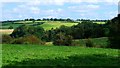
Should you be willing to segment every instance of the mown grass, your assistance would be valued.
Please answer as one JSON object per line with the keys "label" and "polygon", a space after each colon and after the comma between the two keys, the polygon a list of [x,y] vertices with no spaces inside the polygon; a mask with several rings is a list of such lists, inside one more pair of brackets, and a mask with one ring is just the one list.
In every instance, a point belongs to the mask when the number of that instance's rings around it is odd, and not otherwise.
{"label": "mown grass", "polygon": [[93,23],[101,24],[105,24],[107,22],[95,22]]}
{"label": "mown grass", "polygon": [[58,28],[62,25],[69,26],[77,25],[79,23],[72,23],[66,22],[68,23],[62,22],[47,22],[41,25],[39,26],[41,26],[46,30],[50,30],[51,28],[55,29]]}
{"label": "mown grass", "polygon": [[23,45],[3,44],[2,47],[2,56],[3,68],[8,68],[10,66],[28,66],[26,67],[33,66],[50,66],[54,67],[59,66],[59,67],[66,66],[73,66],[71,67],[78,66],[118,66],[120,63],[118,63],[120,59],[119,60],[118,56],[119,58],[118,51],[117,49],[111,49],[95,48],[88,48],[76,46],[53,46],[37,45]]}

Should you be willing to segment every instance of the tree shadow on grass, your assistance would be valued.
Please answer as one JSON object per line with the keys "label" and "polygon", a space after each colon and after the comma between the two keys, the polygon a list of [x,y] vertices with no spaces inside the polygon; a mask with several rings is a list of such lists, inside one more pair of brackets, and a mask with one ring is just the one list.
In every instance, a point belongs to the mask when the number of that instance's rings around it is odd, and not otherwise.
{"label": "tree shadow on grass", "polygon": [[120,58],[111,56],[107,56],[106,54],[93,54],[91,55],[79,55],[69,56],[66,58],[59,57],[52,59],[26,59],[20,62],[15,61],[11,61],[9,65],[3,66],[1,67],[4,68],[34,68],[32,67],[39,68],[69,68],[67,67],[72,68],[91,68],[89,67],[98,68],[107,68],[107,67],[111,68],[116,67],[114,68],[120,67]]}

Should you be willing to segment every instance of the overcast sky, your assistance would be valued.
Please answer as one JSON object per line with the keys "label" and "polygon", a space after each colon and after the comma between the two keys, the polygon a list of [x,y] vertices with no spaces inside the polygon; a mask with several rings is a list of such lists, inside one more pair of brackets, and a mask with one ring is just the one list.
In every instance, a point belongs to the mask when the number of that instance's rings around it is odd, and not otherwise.
{"label": "overcast sky", "polygon": [[18,19],[35,18],[35,19],[42,18],[64,18],[79,19],[77,18],[82,19],[110,19],[116,16],[117,16],[118,12],[118,1],[120,0],[102,0],[104,1],[100,0],[23,0],[25,1],[17,0],[8,0],[10,1],[5,0],[1,0],[0,5],[0,11],[1,17],[0,15],[0,20],[14,20]]}

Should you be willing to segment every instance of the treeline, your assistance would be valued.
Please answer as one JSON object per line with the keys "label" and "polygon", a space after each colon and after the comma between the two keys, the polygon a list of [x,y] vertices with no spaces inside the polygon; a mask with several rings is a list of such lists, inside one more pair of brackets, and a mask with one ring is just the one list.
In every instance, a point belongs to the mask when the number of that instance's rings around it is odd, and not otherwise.
{"label": "treeline", "polygon": [[74,20],[69,18],[65,19],[59,18],[60,19],[56,18],[44,18],[42,19],[25,19],[25,21],[68,21],[72,22],[81,21],[87,21],[100,22],[107,22],[109,20],[96,20],[84,19],[78,19]]}
{"label": "treeline", "polygon": [[107,22],[109,20],[97,20],[96,18],[96,20],[84,19],[78,19],[75,21],[87,21],[98,22]]}
{"label": "treeline", "polygon": [[109,20],[96,20],[84,19],[78,19],[74,20],[69,18],[65,19],[59,18],[60,19],[56,18],[47,18],[39,19],[29,18],[31,19],[18,20],[13,20],[1,21],[1,23],[11,23],[23,21],[34,21],[32,22],[37,21],[61,21],[74,22],[86,21],[99,22],[107,22]]}

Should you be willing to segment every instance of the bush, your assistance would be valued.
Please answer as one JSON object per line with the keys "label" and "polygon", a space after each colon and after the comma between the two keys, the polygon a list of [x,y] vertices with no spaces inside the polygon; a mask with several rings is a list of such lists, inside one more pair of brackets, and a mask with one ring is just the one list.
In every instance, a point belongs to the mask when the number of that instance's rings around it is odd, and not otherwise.
{"label": "bush", "polygon": [[28,35],[30,36],[21,37],[16,39],[13,43],[14,44],[44,44],[46,43],[40,40],[40,39],[33,35]]}
{"label": "bush", "polygon": [[68,35],[66,36],[65,34],[61,33],[55,35],[55,39],[53,40],[53,44],[56,45],[63,45],[68,46],[72,45],[72,36]]}
{"label": "bush", "polygon": [[44,35],[44,31],[45,32],[43,28],[38,26],[34,27],[36,26],[23,25],[20,26],[14,30],[12,34],[11,35],[12,37],[17,38],[26,36],[30,35],[34,35],[39,38],[40,38]]}
{"label": "bush", "polygon": [[7,35],[2,35],[2,43],[10,44],[13,40],[13,38],[11,36]]}
{"label": "bush", "polygon": [[94,47],[93,42],[89,39],[87,39],[86,42],[86,47]]}
{"label": "bush", "polygon": [[8,29],[13,29],[13,26],[9,26]]}

